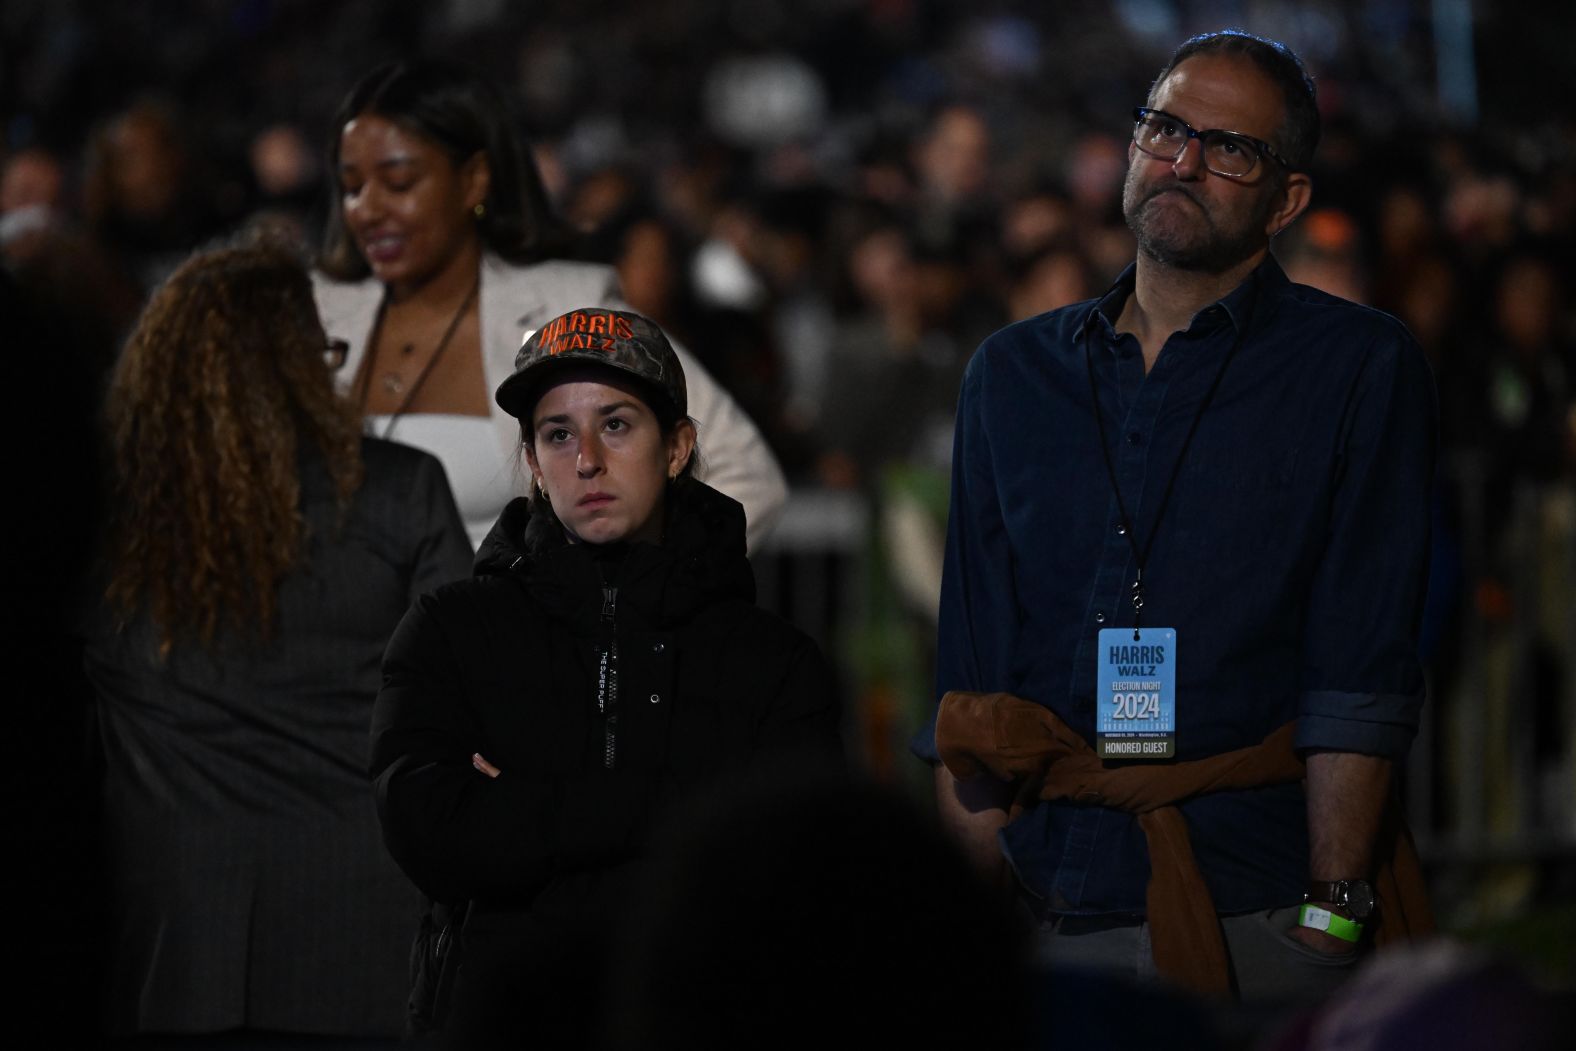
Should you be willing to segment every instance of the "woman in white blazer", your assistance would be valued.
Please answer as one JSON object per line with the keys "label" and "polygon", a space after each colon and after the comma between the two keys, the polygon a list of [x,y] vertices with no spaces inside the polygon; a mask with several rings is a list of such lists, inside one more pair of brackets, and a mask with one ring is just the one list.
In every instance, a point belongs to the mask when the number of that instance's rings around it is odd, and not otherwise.
{"label": "woman in white blazer", "polygon": [[[488,394],[513,372],[515,351],[541,322],[583,305],[623,308],[612,268],[557,259],[567,241],[549,206],[536,167],[515,133],[500,91],[463,67],[435,62],[386,65],[365,76],[341,103],[329,152],[329,170],[335,186],[314,290],[325,330],[347,350],[340,388],[358,404],[372,433],[426,449],[443,461],[474,548],[510,498],[524,493],[517,422],[494,407]],[[753,423],[691,356],[678,349],[689,384],[690,410],[706,453],[704,480],[744,505],[752,550],[769,530],[787,496],[783,474]]]}

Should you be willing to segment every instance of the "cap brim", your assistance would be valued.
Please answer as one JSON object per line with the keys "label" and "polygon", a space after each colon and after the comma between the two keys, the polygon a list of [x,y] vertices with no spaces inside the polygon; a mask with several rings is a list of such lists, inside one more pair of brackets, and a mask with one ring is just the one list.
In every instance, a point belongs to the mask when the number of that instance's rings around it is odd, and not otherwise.
{"label": "cap brim", "polygon": [[604,371],[633,384],[644,393],[648,404],[661,403],[676,408],[664,390],[641,373],[608,360],[565,355],[537,362],[528,369],[515,373],[503,381],[496,390],[494,398],[496,404],[511,416],[529,425],[528,416],[543,393],[561,374],[578,370]]}

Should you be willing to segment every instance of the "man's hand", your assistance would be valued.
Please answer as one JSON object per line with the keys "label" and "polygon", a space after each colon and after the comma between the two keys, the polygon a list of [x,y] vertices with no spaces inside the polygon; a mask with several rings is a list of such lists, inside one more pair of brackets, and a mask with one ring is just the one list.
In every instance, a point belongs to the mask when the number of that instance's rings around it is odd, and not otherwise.
{"label": "man's hand", "polygon": [[472,765],[474,769],[490,778],[496,778],[501,774],[501,770],[490,763],[479,753],[473,753],[471,760]]}

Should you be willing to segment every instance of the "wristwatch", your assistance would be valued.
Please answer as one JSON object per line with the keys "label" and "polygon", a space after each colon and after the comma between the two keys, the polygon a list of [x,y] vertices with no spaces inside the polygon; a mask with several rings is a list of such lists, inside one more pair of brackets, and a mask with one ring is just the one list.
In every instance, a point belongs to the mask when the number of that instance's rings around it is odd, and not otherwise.
{"label": "wristwatch", "polygon": [[1361,922],[1370,918],[1375,908],[1375,898],[1372,886],[1365,880],[1352,879],[1327,882],[1311,882],[1304,902],[1326,903],[1339,907],[1349,913],[1351,918]]}

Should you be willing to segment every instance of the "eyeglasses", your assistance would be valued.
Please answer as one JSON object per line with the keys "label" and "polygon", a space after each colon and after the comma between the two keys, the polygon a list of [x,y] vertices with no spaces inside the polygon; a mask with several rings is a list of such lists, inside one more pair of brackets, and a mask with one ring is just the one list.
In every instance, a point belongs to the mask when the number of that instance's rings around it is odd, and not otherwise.
{"label": "eyeglasses", "polygon": [[346,339],[336,339],[327,340],[323,353],[325,366],[332,371],[338,371],[346,362],[350,345]]}
{"label": "eyeglasses", "polygon": [[1289,172],[1293,167],[1266,142],[1248,135],[1219,129],[1197,131],[1180,119],[1162,111],[1139,106],[1133,112],[1135,122],[1133,142],[1144,153],[1172,162],[1179,160],[1192,138],[1200,141],[1204,166],[1211,172],[1228,178],[1239,179],[1246,177],[1255,169],[1260,156],[1268,157]]}

